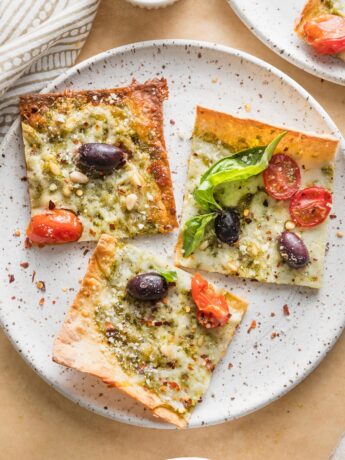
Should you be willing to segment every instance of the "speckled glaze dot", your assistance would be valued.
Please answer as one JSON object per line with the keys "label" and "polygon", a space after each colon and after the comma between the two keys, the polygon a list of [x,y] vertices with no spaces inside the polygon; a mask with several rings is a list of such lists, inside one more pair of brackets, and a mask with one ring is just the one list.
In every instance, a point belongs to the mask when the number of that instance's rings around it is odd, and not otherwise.
{"label": "speckled glaze dot", "polygon": [[322,56],[316,53],[313,49],[297,36],[294,30],[294,23],[299,16],[307,0],[291,0],[287,1],[277,0],[228,0],[230,5],[238,16],[257,37],[277,54],[288,61],[302,69],[312,74],[329,81],[337,83],[341,85],[345,85],[345,65],[343,61],[332,56]]}
{"label": "speckled glaze dot", "polygon": [[[262,119],[270,123],[340,136],[333,122],[313,98],[294,82],[272,66],[242,52],[217,45],[182,41],[165,41],[144,43],[111,50],[87,60],[66,73],[46,88],[46,92],[74,89],[108,88],[127,85],[134,77],[140,81],[163,75],[168,80],[170,96],[165,105],[165,133],[174,184],[178,213],[181,209],[196,104],[246,117]],[[285,393],[305,377],[323,358],[338,338],[345,324],[345,310],[344,305],[345,239],[337,238],[336,231],[345,220],[345,179],[342,175],[345,168],[344,156],[338,153],[333,212],[337,217],[330,220],[328,253],[326,258],[325,287],[318,292],[307,288],[270,285],[211,274],[207,277],[250,301],[248,312],[227,353],[215,372],[209,390],[191,417],[190,426],[195,427],[218,423],[242,416],[267,404]],[[150,427],[170,428],[154,419],[147,410],[128,397],[106,386],[96,379],[52,362],[51,355],[53,340],[78,289],[94,244],[74,244],[52,247],[24,249],[25,228],[29,219],[29,203],[20,128],[17,122],[2,147],[0,172],[5,192],[0,202],[0,212],[3,217],[0,229],[2,245],[1,250],[1,292],[0,315],[3,325],[14,345],[26,360],[44,379],[69,398],[92,411],[123,422]],[[171,257],[177,236],[177,232],[169,235],[137,239],[136,244],[157,254]],[[290,315],[284,314],[283,305],[288,305]],[[37,281],[44,281],[45,290],[40,289]],[[247,333],[254,319],[257,326]]]}

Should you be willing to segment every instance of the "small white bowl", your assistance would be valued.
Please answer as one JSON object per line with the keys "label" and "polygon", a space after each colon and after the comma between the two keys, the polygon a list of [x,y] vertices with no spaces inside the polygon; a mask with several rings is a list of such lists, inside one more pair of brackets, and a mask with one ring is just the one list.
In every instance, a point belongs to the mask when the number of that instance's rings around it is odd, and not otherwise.
{"label": "small white bowl", "polygon": [[136,6],[138,6],[142,8],[153,9],[164,7],[165,7],[172,4],[176,2],[178,0],[126,0],[128,1],[132,4]]}

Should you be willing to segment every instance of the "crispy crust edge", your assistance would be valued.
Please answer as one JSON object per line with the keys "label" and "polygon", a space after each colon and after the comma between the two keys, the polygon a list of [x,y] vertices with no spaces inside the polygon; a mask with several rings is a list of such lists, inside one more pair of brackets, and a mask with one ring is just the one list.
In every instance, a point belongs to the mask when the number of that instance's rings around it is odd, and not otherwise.
{"label": "crispy crust edge", "polygon": [[[299,161],[303,161],[305,164],[312,163],[312,167],[316,167],[317,160],[323,163],[333,161],[340,141],[335,137],[328,135],[318,135],[308,132],[300,131],[284,126],[273,125],[253,119],[247,118],[236,117],[232,115],[199,106],[197,106],[197,111],[194,132],[205,133],[210,132],[223,142],[230,144],[235,133],[237,137],[242,137],[246,139],[251,139],[260,134],[261,139],[260,143],[264,145],[269,142],[282,131],[288,131],[279,144],[278,151],[289,151],[287,153]],[[287,150],[291,145],[298,146],[301,156],[294,156],[291,151]],[[322,154],[318,151],[322,150]]]}
{"label": "crispy crust edge", "polygon": [[102,344],[91,319],[95,306],[92,300],[93,296],[100,291],[104,282],[103,275],[109,271],[117,243],[116,239],[108,235],[102,235],[89,263],[88,268],[79,292],[76,297],[54,342],[53,349],[53,362],[96,376],[109,386],[117,388],[146,406],[158,417],[181,428],[185,428],[187,424],[187,419],[166,407],[156,394],[134,383],[122,370],[116,358],[108,356],[100,350]]}
{"label": "crispy crust edge", "polygon": [[[162,200],[165,211],[165,215],[158,215],[155,220],[160,222],[159,229],[160,233],[168,233],[178,226],[176,215],[176,207],[174,195],[170,168],[164,136],[163,125],[163,101],[168,98],[168,86],[165,78],[149,80],[142,84],[138,83],[135,79],[129,86],[119,88],[99,90],[86,90],[74,91],[68,90],[58,93],[32,94],[20,96],[20,114],[23,122],[30,123],[30,117],[38,115],[41,109],[50,108],[58,98],[68,98],[85,97],[87,102],[91,102],[97,105],[100,98],[109,96],[109,94],[114,94],[130,103],[140,110],[144,106],[149,110],[156,137],[153,143],[155,150],[155,158],[152,160],[149,172],[160,190]],[[34,115],[32,111],[34,108]],[[93,98],[96,97],[97,101]]]}

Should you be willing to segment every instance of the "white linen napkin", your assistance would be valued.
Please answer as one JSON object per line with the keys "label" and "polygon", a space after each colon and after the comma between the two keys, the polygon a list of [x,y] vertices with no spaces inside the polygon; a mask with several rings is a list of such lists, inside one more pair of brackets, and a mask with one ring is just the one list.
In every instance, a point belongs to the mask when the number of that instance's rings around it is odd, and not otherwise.
{"label": "white linen napkin", "polygon": [[34,92],[37,92],[68,68],[73,65],[88,35],[100,0],[0,0],[0,144],[18,112],[18,95]]}

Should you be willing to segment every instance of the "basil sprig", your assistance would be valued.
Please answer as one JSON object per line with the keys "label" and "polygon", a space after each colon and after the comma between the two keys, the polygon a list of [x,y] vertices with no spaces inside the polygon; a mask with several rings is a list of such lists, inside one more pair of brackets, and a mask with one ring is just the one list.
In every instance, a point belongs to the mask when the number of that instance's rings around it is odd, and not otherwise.
{"label": "basil sprig", "polygon": [[265,147],[261,146],[244,150],[234,155],[228,156],[221,159],[208,169],[201,178],[200,183],[196,188],[193,195],[196,201],[201,208],[206,211],[217,210],[222,210],[221,206],[217,203],[214,197],[214,189],[219,185],[228,182],[232,182],[240,180],[245,180],[260,173],[266,169],[275,150],[281,139],[285,136],[286,132],[283,132],[274,139],[270,144]]}
{"label": "basil sprig", "polygon": [[266,169],[273,154],[281,139],[285,136],[286,132],[281,132],[271,143],[266,146],[260,146],[243,150],[236,154],[225,157],[221,159],[209,168],[202,176],[199,184],[194,191],[193,195],[195,200],[200,208],[209,213],[196,216],[188,220],[185,224],[183,244],[184,257],[190,256],[206,237],[211,224],[222,210],[222,206],[217,202],[214,196],[214,192],[216,187],[221,184],[241,180],[245,180],[250,177],[258,175]]}
{"label": "basil sprig", "polygon": [[168,283],[176,283],[177,281],[177,272],[175,271],[159,269],[157,271],[167,282]]}

